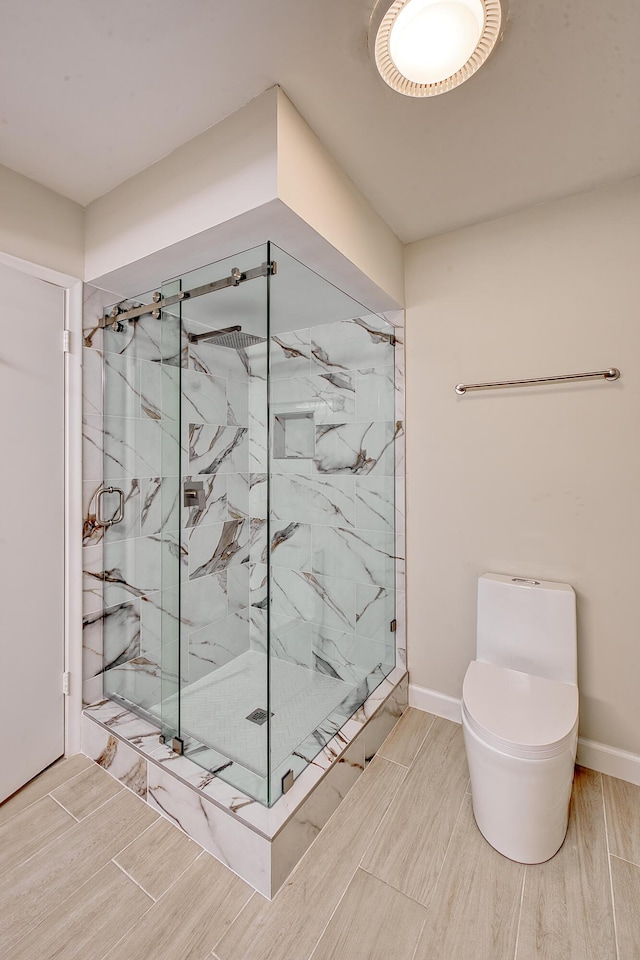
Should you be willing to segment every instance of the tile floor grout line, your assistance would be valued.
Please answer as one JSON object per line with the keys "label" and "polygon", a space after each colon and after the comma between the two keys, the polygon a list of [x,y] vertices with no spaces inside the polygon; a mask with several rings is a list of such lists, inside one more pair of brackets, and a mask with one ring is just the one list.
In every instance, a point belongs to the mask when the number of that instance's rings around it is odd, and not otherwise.
{"label": "tile floor grout line", "polygon": [[151,893],[147,890],[130,874],[114,859],[110,861],[116,867],[131,881],[148,897],[151,899],[152,903],[156,903],[159,898],[154,897]]}
{"label": "tile floor grout line", "polygon": [[376,880],[386,885],[395,892],[400,894],[407,899],[417,904],[423,908],[428,910],[428,907],[421,901],[399,889],[387,880],[384,879],[378,876],[370,870],[360,864],[359,869],[360,869]]}
{"label": "tile floor grout line", "polygon": [[[210,956],[215,953],[216,948],[224,938],[232,929],[234,925],[248,905],[258,896],[265,900],[267,899],[254,888],[254,892],[243,905],[236,915],[231,923],[227,927],[219,939],[215,942],[209,955],[207,955],[207,960],[210,960]],[[274,901],[265,901],[271,903]]]}
{"label": "tile floor grout line", "polygon": [[323,936],[337,911],[357,873],[361,866],[358,864],[348,881],[334,909],[331,913],[327,922],[323,927],[321,932],[316,942],[308,956],[308,960],[312,960],[313,955],[316,951]]}
{"label": "tile floor grout line", "polygon": [[605,838],[607,854],[607,864],[609,875],[610,894],[615,948],[617,960],[620,960],[617,923],[613,882],[611,856],[609,838],[609,829],[604,789],[604,775],[600,774],[601,794],[602,805],[605,833]]}
{"label": "tile floor grout line", "polygon": [[61,808],[70,816],[73,818],[76,823],[80,823],[80,819],[73,814],[69,809],[64,806],[65,805],[60,801],[50,793],[46,795],[50,798]]}
{"label": "tile floor grout line", "polygon": [[[436,718],[435,715],[431,715],[432,719],[430,724],[425,734],[417,748],[411,761],[407,764],[403,764],[388,757],[384,754],[380,752],[387,738],[383,742],[376,754],[383,758],[395,763],[408,769],[410,769],[430,733]],[[390,736],[396,730],[395,726],[389,735]],[[401,722],[402,716],[398,722]],[[418,709],[417,707],[412,709]]]}
{"label": "tile floor grout line", "polygon": [[[18,795],[40,776],[46,773],[59,763],[57,761],[47,767],[42,771],[4,800],[0,803],[0,808],[6,803],[18,796]],[[52,791],[50,791],[30,802],[3,821],[1,825],[8,823],[23,812],[32,807],[45,796],[50,796]],[[74,778],[70,777],[52,788],[54,791]],[[62,765],[62,761],[68,761],[79,754],[75,754],[68,757],[63,757],[59,765]]]}
{"label": "tile floor grout line", "polygon": [[[147,832],[157,823],[157,820],[154,820],[135,838],[115,855],[113,859],[115,860],[115,856],[119,856],[131,846]],[[145,802],[147,801],[142,801]]]}
{"label": "tile floor grout line", "polygon": [[610,858],[622,861],[627,863],[640,869],[640,863],[620,856],[616,854],[609,854]]}
{"label": "tile floor grout line", "polygon": [[429,900],[429,904],[431,903],[437,891],[454,835],[461,817],[466,798],[466,791],[462,797],[457,815],[453,825],[447,846]]}
{"label": "tile floor grout line", "polygon": [[525,863],[523,874],[520,904],[518,915],[518,919],[514,955],[514,960],[517,960],[519,946],[519,942],[524,900],[525,886],[527,874],[527,866]]}

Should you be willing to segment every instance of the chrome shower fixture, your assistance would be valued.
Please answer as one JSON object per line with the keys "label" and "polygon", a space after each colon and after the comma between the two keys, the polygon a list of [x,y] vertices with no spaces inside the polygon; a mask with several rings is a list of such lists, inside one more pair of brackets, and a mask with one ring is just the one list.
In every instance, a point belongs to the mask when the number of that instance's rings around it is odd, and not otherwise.
{"label": "chrome shower fixture", "polygon": [[200,334],[188,334],[188,339],[190,343],[197,343],[203,341],[210,341],[215,345],[238,350],[243,349],[258,343],[265,343],[265,338],[242,332],[242,329],[240,325],[230,327],[221,329]]}

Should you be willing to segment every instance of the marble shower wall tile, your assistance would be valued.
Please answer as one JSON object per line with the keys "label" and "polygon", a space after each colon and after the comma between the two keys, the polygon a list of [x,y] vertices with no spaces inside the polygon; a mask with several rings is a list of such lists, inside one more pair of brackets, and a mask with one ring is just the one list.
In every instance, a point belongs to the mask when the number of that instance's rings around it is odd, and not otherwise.
{"label": "marble shower wall tile", "polygon": [[363,584],[371,584],[392,589],[394,585],[395,573],[394,534],[388,532],[330,527],[315,525],[313,529],[313,541],[312,572],[316,574],[339,576],[347,580]]}
{"label": "marble shower wall tile", "polygon": [[105,670],[123,664],[140,656],[141,630],[140,607],[140,600],[137,599],[105,609],[102,614],[103,624],[103,661]]}
{"label": "marble shower wall tile", "polygon": [[228,567],[248,562],[249,558],[250,520],[240,519],[217,524],[211,524],[192,528],[189,535],[188,549],[189,555],[189,579],[191,580],[227,569]]}
{"label": "marble shower wall tile", "polygon": [[270,352],[270,371],[272,379],[278,379],[305,376],[309,374],[311,369],[310,356],[310,329],[301,329],[276,335],[271,337]]}
{"label": "marble shower wall tile", "polygon": [[354,475],[373,475],[394,477],[394,440],[396,432],[395,422],[385,422],[351,423],[317,425],[315,448],[316,454],[313,463],[314,474],[329,475],[343,474]]}
{"label": "marble shower wall tile", "polygon": [[249,414],[248,410],[249,398],[249,389],[247,381],[233,380],[227,380],[227,417],[226,421],[229,426],[242,426],[247,427],[249,422]]}
{"label": "marble shower wall tile", "polygon": [[87,717],[83,717],[81,729],[82,752],[93,760],[120,782],[144,800],[147,796],[147,761],[135,750]]}
{"label": "marble shower wall tile", "polygon": [[83,649],[83,682],[100,675],[103,668],[103,654],[102,611],[97,611],[92,614],[88,614],[83,617],[82,637]]}
{"label": "marble shower wall tile", "polygon": [[355,481],[356,499],[356,527],[361,530],[376,530],[393,534],[395,517],[394,502],[394,479],[390,477],[357,476]]}
{"label": "marble shower wall tile", "polygon": [[271,389],[271,411],[275,415],[292,412],[312,414],[316,423],[341,423],[356,420],[356,377],[354,373],[346,371],[336,373],[314,374],[308,376],[274,380]]}
{"label": "marble shower wall tile", "polygon": [[191,475],[199,474],[234,473],[248,473],[248,447],[247,428],[239,427],[216,426],[199,423],[189,423],[188,462]]}
{"label": "marble shower wall tile", "polygon": [[249,622],[248,612],[244,611],[227,617],[189,634],[187,638],[188,656],[187,674],[186,679],[191,683],[203,677],[234,659],[250,649]]}
{"label": "marble shower wall tile", "polygon": [[271,483],[272,505],[272,515],[276,521],[297,522],[338,526],[351,526],[355,524],[356,505],[355,500],[355,478],[351,476],[343,476],[327,478],[292,475],[283,476],[274,475]]}
{"label": "marble shower wall tile", "polygon": [[272,610],[276,614],[351,632],[355,630],[356,612],[356,584],[339,578],[322,576],[274,566],[271,577],[272,593]]}
{"label": "marble shower wall tile", "polygon": [[311,329],[311,362],[325,371],[333,372],[340,370],[390,365],[394,363],[394,348],[390,338],[391,330],[385,321],[373,314],[364,317],[317,326]]}
{"label": "marble shower wall tile", "polygon": [[220,474],[187,476],[182,481],[185,486],[194,482],[203,483],[204,499],[204,506],[182,506],[182,528],[191,528],[216,523],[222,523],[228,519],[228,500],[227,493],[229,481],[234,475]]}
{"label": "marble shower wall tile", "polygon": [[[284,525],[272,523],[271,534],[271,563],[277,566],[282,566],[293,570],[308,571],[312,569],[311,533],[312,527],[308,524],[294,522]],[[266,548],[261,559],[267,562]],[[319,574],[336,571],[318,570]],[[330,531],[334,528],[322,528]]]}

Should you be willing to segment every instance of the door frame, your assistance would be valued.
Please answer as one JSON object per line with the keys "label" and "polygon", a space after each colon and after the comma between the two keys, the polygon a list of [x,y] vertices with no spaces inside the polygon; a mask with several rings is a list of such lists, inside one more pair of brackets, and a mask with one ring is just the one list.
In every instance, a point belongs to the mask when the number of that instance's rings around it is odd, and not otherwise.
{"label": "door frame", "polygon": [[[64,699],[64,735],[65,755],[72,755],[79,752],[81,747],[82,679],[82,423],[82,297],[83,283],[81,279],[16,257],[0,251],[0,264],[64,289],[64,308],[63,329],[69,332],[69,348],[64,353],[64,539],[63,552],[64,574],[64,671],[69,674],[69,692]],[[62,354],[64,345],[61,341],[60,348]]]}

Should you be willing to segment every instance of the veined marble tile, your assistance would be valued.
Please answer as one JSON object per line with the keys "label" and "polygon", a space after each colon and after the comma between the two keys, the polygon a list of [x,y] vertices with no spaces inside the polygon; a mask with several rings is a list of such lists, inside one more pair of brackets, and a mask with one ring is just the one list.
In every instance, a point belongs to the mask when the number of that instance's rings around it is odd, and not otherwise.
{"label": "veined marble tile", "polygon": [[408,702],[408,684],[405,680],[397,689],[384,699],[374,715],[364,727],[365,753],[365,762],[369,762],[377,752],[384,741],[407,708]]}
{"label": "veined marble tile", "polygon": [[355,478],[348,476],[326,478],[295,475],[282,476],[274,475],[271,482],[272,502],[272,517],[278,521],[324,524],[343,527],[355,524]]}
{"label": "veined marble tile", "polygon": [[316,426],[316,455],[314,461],[314,470],[316,474],[367,474],[394,476],[394,447],[395,425],[392,421],[363,423],[328,424]]}
{"label": "veined marble tile", "polygon": [[390,623],[395,617],[395,592],[393,588],[357,583],[355,586],[356,590],[356,634],[385,644],[390,636]]}
{"label": "veined marble tile", "polygon": [[103,657],[105,671],[140,656],[140,601],[136,599],[129,602],[106,608],[103,613]]}
{"label": "veined marble tile", "polygon": [[268,485],[267,475],[263,473],[254,473],[249,475],[249,517],[256,518],[266,519],[268,507]]}
{"label": "veined marble tile", "polygon": [[395,486],[393,477],[383,477],[357,476],[355,481],[356,499],[356,527],[360,530],[376,530],[394,534],[394,494]]}
{"label": "veined marble tile", "polygon": [[267,604],[268,572],[268,567],[266,563],[259,562],[249,564],[250,577],[249,586],[249,605],[255,609],[266,610]]}
{"label": "veined marble tile", "polygon": [[227,569],[227,589],[229,605],[229,613],[245,611],[249,607],[251,563],[242,564],[232,566]]}
{"label": "veined marble tile", "polygon": [[[292,522],[285,525],[273,524],[271,532],[271,563],[277,566],[281,566],[300,571],[311,571],[311,526],[307,524]],[[268,559],[264,555],[262,560]],[[331,530],[334,528],[321,528]],[[324,573],[329,571],[317,571]]]}
{"label": "veined marble tile", "polygon": [[351,632],[340,631],[311,624],[312,651],[314,668],[352,683],[359,683],[365,675],[381,663],[393,662],[393,634],[389,633],[388,643],[383,643],[358,636]]}
{"label": "veined marble tile", "polygon": [[106,605],[112,606],[137,596],[153,593],[162,588],[164,579],[171,582],[177,578],[170,575],[176,573],[182,567],[186,570],[187,558],[185,548],[179,549],[177,543],[171,535],[144,537],[104,544],[103,560],[104,564],[104,600]]}
{"label": "veined marble tile", "polygon": [[249,548],[250,522],[246,519],[226,521],[220,524],[211,524],[192,528],[189,534],[189,576],[191,580],[226,569],[226,567],[249,561]]}
{"label": "veined marble tile", "polygon": [[82,458],[83,480],[101,483],[103,479],[103,441],[102,416],[83,414],[82,433]]}
{"label": "veined marble tile", "polygon": [[182,527],[189,528],[215,523],[222,523],[228,519],[227,485],[230,477],[235,475],[219,474],[207,475],[185,476],[182,480],[182,486],[185,487],[193,482],[203,483],[205,504],[202,508],[197,506],[187,507],[182,506]]}
{"label": "veined marble tile", "polygon": [[398,666],[406,667],[407,660],[406,655],[406,596],[404,592],[396,591],[396,601],[395,606],[397,627],[396,630],[396,662]]}
{"label": "veined marble tile", "polygon": [[250,487],[250,475],[246,473],[231,473],[226,474],[227,482],[227,515],[224,519],[236,520],[253,515],[251,512]]}
{"label": "veined marble tile", "polygon": [[85,416],[94,415],[101,416],[103,408],[102,354],[101,350],[83,347],[82,352],[82,409]]}
{"label": "veined marble tile", "polygon": [[243,427],[212,426],[207,424],[191,423],[189,427],[189,469],[192,475],[199,474],[232,473],[248,473],[248,450],[247,429]]}
{"label": "veined marble tile", "polygon": [[83,707],[94,704],[102,699],[104,695],[103,690],[103,674],[101,671],[99,674],[84,681],[82,685],[82,699]]}
{"label": "veined marble tile", "polygon": [[103,642],[102,627],[103,615],[101,610],[83,617],[82,639],[83,649],[83,659],[82,663],[83,669],[83,682],[100,674],[103,668]]}
{"label": "veined marble tile", "polygon": [[353,630],[355,626],[355,584],[340,578],[328,577],[273,566],[271,579],[272,589],[272,609],[274,613],[339,629]]}
{"label": "veined marble tile", "polygon": [[271,388],[271,409],[274,415],[294,412],[311,413],[316,423],[342,423],[355,419],[356,401],[356,384],[355,375],[347,370],[335,373],[313,374],[306,377],[298,377],[273,381]]}
{"label": "veined marble tile", "polygon": [[99,326],[99,322],[104,313],[105,306],[115,303],[117,295],[96,287],[91,284],[83,284],[83,347],[92,349],[101,350],[103,343],[103,331]]}
{"label": "veined marble tile", "polygon": [[313,624],[272,613],[271,620],[270,652],[272,656],[309,668],[313,667],[312,644]]}
{"label": "veined marble tile", "polygon": [[394,359],[394,347],[390,340],[393,329],[382,319],[374,315],[369,315],[365,317],[321,325],[311,328],[311,361],[326,371],[333,372],[338,370],[362,368],[392,364]]}
{"label": "veined marble tile", "polygon": [[[178,364],[180,353],[180,333],[178,320],[170,321],[168,311],[164,311],[163,319],[156,319],[150,315],[144,315],[133,322],[125,323],[123,331],[114,331],[110,326],[104,329],[104,349],[109,352],[133,357],[140,360]],[[123,304],[125,308],[150,301],[143,296],[136,300],[132,300]]]}
{"label": "veined marble tile", "polygon": [[301,329],[272,336],[270,342],[270,373],[273,380],[277,379],[303,376],[309,374],[311,366],[310,361],[310,331],[306,329]]}
{"label": "veined marble tile", "polygon": [[398,419],[395,424],[395,442],[394,447],[395,469],[395,473],[397,477],[405,475],[405,443],[404,422]]}
{"label": "veined marble tile", "polygon": [[[176,391],[178,391],[179,380],[177,376],[177,368],[154,362],[142,360],[137,361],[138,368],[139,412],[134,415],[159,421],[165,415],[171,415],[173,408],[163,412],[163,400],[166,388],[164,379],[168,378]],[[110,412],[116,412],[109,406]]]}
{"label": "veined marble tile", "polygon": [[161,700],[162,689],[166,682],[166,678],[163,682],[161,667],[159,663],[149,657],[140,656],[123,664],[113,667],[103,673],[105,695],[115,695],[150,712],[156,708],[158,719],[160,719],[159,705]]}
{"label": "veined marble tile", "polygon": [[98,545],[86,546],[82,548],[83,576],[83,616],[102,611],[103,603],[103,582],[102,547],[99,543]]}
{"label": "veined marble tile", "polygon": [[229,426],[248,426],[248,418],[249,386],[247,381],[233,380],[227,380],[227,417],[226,421]]}
{"label": "veined marble tile", "polygon": [[179,512],[180,480],[176,477],[167,477],[163,479],[156,477],[140,479],[141,502],[140,509],[140,531],[142,536],[160,535],[163,531],[172,532],[177,532],[179,527]]}
{"label": "veined marble tile", "polygon": [[81,726],[82,752],[96,762],[121,783],[142,798],[146,800],[147,788],[147,762],[139,753],[84,715]]}
{"label": "veined marble tile", "polygon": [[267,469],[267,454],[266,443],[268,407],[267,409],[268,396],[266,381],[252,377],[249,382],[248,405],[248,423],[247,446],[249,471],[253,473],[265,473]]}
{"label": "veined marble tile", "polygon": [[315,574],[339,576],[349,581],[393,588],[395,575],[394,534],[370,530],[366,531],[316,525],[313,529],[313,552],[312,569]]}
{"label": "veined marble tile", "polygon": [[[151,477],[163,475],[163,465],[168,468],[170,461],[179,465],[179,449],[176,439],[172,437],[161,421],[106,416],[103,421],[104,467],[104,481],[126,477]],[[175,474],[177,470],[164,469],[165,475]]]}
{"label": "veined marble tile", "polygon": [[198,423],[218,425],[227,425],[227,380],[191,370],[184,370],[182,376],[181,391],[182,419],[186,429],[190,423]]}
{"label": "veined marble tile", "polygon": [[383,367],[374,367],[359,369],[356,373],[356,412],[355,419],[360,422],[373,421],[395,421],[395,388],[394,365]]}
{"label": "veined marble tile", "polygon": [[270,842],[253,831],[249,831],[227,813],[152,764],[149,771],[148,801],[152,807],[158,810],[219,860],[243,877],[268,898],[271,890],[270,863]]}
{"label": "veined marble tile", "polygon": [[[202,341],[196,344],[188,343],[188,366],[191,370],[230,380],[245,380],[249,375],[249,350],[236,350],[214,345],[213,341]],[[194,332],[204,332],[204,327],[195,323],[192,327]],[[212,325],[209,329],[214,329]]]}
{"label": "veined marble tile", "polygon": [[191,632],[204,627],[227,616],[228,612],[227,587],[227,571],[223,570],[207,576],[203,576],[193,580],[185,581],[182,585],[181,619],[187,633]]}
{"label": "veined marble tile", "polygon": [[[373,696],[378,687],[382,685],[386,678],[395,668],[390,664],[383,664],[370,671],[351,691],[335,709],[336,713],[363,723],[378,709],[380,702],[386,698],[388,691],[384,695],[380,694],[377,698]],[[369,707],[364,707],[365,703],[369,703]]]}
{"label": "veined marble tile", "polygon": [[188,653],[188,671],[187,678],[190,683],[208,674],[229,662],[250,649],[249,626],[248,616],[237,614],[227,617],[189,634],[187,639]]}
{"label": "veined marble tile", "polygon": [[139,364],[135,357],[128,355],[121,355],[105,352],[103,356],[104,362],[104,402],[105,412],[114,417],[135,418],[140,418],[141,414],[140,393],[140,373]]}

